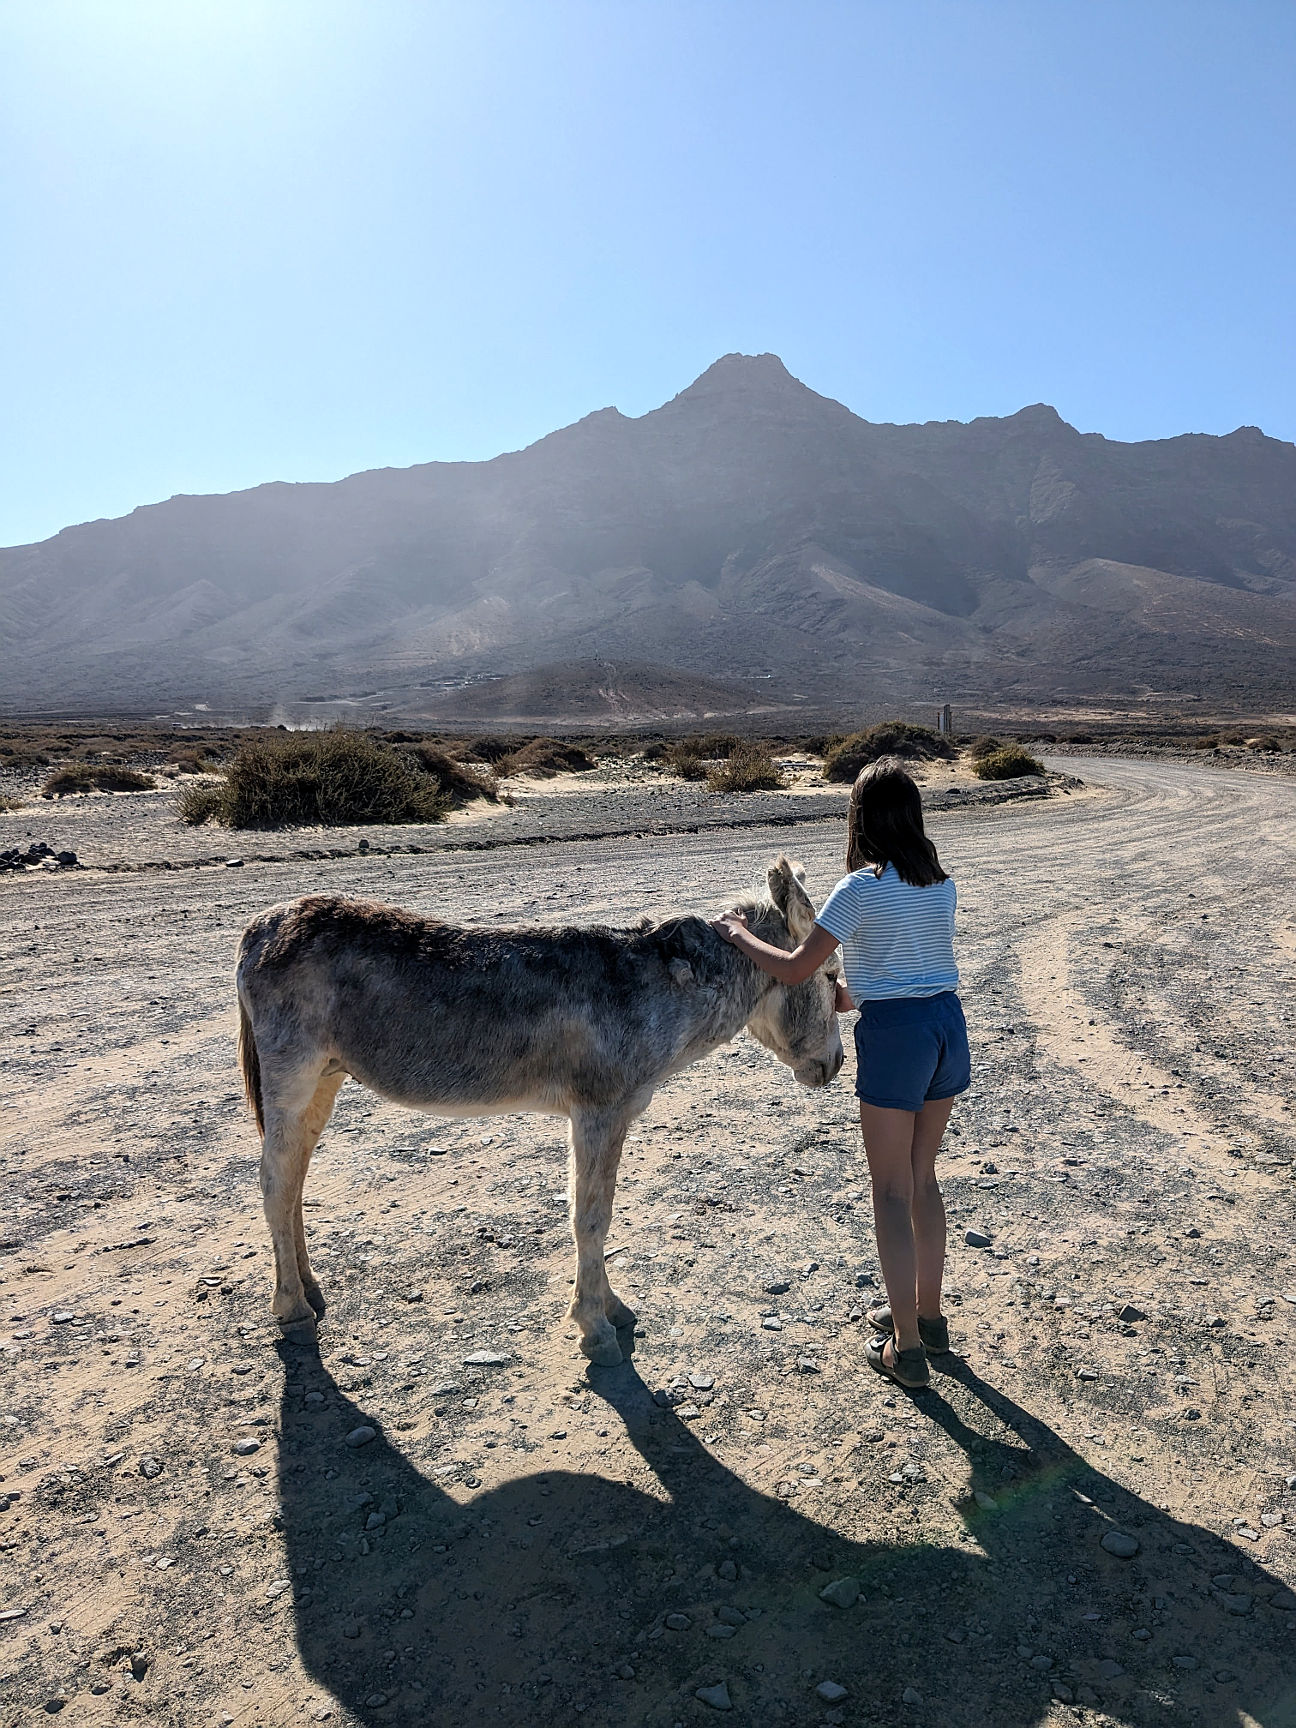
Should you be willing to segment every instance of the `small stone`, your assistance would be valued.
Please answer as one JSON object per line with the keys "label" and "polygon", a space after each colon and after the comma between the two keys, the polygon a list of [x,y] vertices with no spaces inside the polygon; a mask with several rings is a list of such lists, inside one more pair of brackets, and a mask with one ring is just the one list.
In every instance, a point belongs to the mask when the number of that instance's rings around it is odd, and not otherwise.
{"label": "small stone", "polygon": [[701,1687],[696,1690],[694,1695],[700,1701],[712,1708],[721,1711],[729,1711],[733,1708],[726,1682],[722,1681],[715,1685]]}
{"label": "small stone", "polygon": [[848,1688],[832,1680],[824,1680],[816,1686],[815,1690],[818,1697],[828,1704],[837,1704],[849,1696]]}
{"label": "small stone", "polygon": [[148,1479],[154,1479],[162,1474],[164,1466],[161,1460],[154,1455],[146,1454],[140,1460],[138,1468],[141,1475]]}
{"label": "small stone", "polygon": [[742,1610],[728,1604],[719,1607],[716,1612],[717,1619],[726,1625],[735,1629],[746,1625],[746,1617]]}
{"label": "small stone", "polygon": [[365,1697],[364,1701],[366,1708],[380,1708],[386,1705],[388,1701],[387,1695],[381,1691],[373,1691]]}
{"label": "small stone", "polygon": [[981,1249],[991,1248],[993,1239],[989,1234],[970,1228],[965,1231],[965,1243],[970,1247]]}
{"label": "small stone", "polygon": [[1068,1686],[1059,1681],[1054,1681],[1052,1685],[1052,1695],[1058,1701],[1065,1703],[1071,1703],[1074,1699],[1074,1694]]}
{"label": "small stone", "polygon": [[1190,1654],[1177,1654],[1172,1656],[1172,1663],[1176,1668],[1186,1672],[1196,1670],[1199,1665],[1198,1659]]}
{"label": "small stone", "polygon": [[343,1622],[341,1628],[342,1635],[349,1639],[359,1638],[362,1630],[359,1622],[353,1618]]}
{"label": "small stone", "polygon": [[259,1439],[249,1436],[238,1439],[234,1444],[231,1449],[234,1454],[241,1456],[248,1456],[257,1452],[260,1448],[261,1443]]}
{"label": "small stone", "polygon": [[687,1376],[689,1384],[696,1390],[709,1390],[713,1388],[715,1383],[714,1375],[692,1371]]}
{"label": "small stone", "polygon": [[820,1364],[811,1357],[798,1357],[796,1363],[797,1372],[804,1374],[812,1374],[820,1372]]}
{"label": "small stone", "polygon": [[230,857],[225,860],[225,867],[230,868],[240,868],[244,867],[244,859],[236,857]]}
{"label": "small stone", "polygon": [[1237,1681],[1237,1675],[1233,1670],[1226,1668],[1221,1668],[1214,1671],[1214,1679],[1221,1684],[1228,1684]]}
{"label": "small stone", "polygon": [[997,1510],[998,1502],[990,1495],[981,1490],[973,1490],[973,1497],[976,1504],[981,1510],[988,1511]]}
{"label": "small stone", "polygon": [[387,1515],[381,1511],[374,1511],[368,1515],[365,1525],[365,1530],[370,1532],[384,1527],[387,1522]]}
{"label": "small stone", "polygon": [[664,1623],[667,1629],[674,1631],[686,1631],[691,1625],[691,1617],[682,1613],[672,1613],[665,1616]]}
{"label": "small stone", "polygon": [[735,1636],[736,1628],[724,1622],[709,1624],[705,1629],[706,1636],[723,1640]]}
{"label": "small stone", "polygon": [[1132,1631],[1131,1636],[1136,1640],[1143,1642],[1149,1641],[1152,1635],[1150,1630],[1146,1628],[1138,1628]]}
{"label": "small stone", "polygon": [[1276,1527],[1284,1523],[1284,1514],[1280,1512],[1261,1513],[1260,1521],[1262,1526],[1267,1529]]}
{"label": "small stone", "polygon": [[151,1659],[145,1651],[138,1650],[130,1657],[130,1668],[133,1676],[137,1682],[143,1680],[151,1665]]}
{"label": "small stone", "polygon": [[1284,1477],[1284,1485],[1287,1490],[1292,1492],[1296,1492],[1296,1474],[1289,1474]]}
{"label": "small stone", "polygon": [[59,865],[65,867],[76,866],[78,859],[76,852],[71,850],[64,850],[57,853],[56,860]]}
{"label": "small stone", "polygon": [[287,1579],[278,1579],[271,1583],[267,1590],[267,1599],[272,1600],[276,1599],[291,1589],[291,1581]]}
{"label": "small stone", "polygon": [[861,1584],[859,1578],[848,1576],[836,1580],[825,1586],[819,1593],[820,1599],[832,1606],[841,1609],[850,1609],[858,1600],[861,1593]]}
{"label": "small stone", "polygon": [[1219,1591],[1216,1599],[1222,1608],[1231,1615],[1244,1616],[1250,1612],[1253,1604],[1253,1597],[1248,1591]]}
{"label": "small stone", "polygon": [[1110,1554],[1123,1559],[1133,1558],[1140,1550],[1140,1542],[1136,1537],[1116,1529],[1110,1529],[1101,1538],[1101,1547]]}
{"label": "small stone", "polygon": [[510,1359],[507,1355],[485,1350],[477,1350],[466,1355],[462,1358],[464,1366],[471,1366],[494,1367],[506,1365]]}
{"label": "small stone", "polygon": [[1078,1378],[1085,1381],[1096,1381],[1098,1378],[1098,1372],[1092,1368],[1085,1367],[1078,1370]]}
{"label": "small stone", "polygon": [[1119,1311],[1118,1317],[1122,1321],[1128,1323],[1145,1320],[1147,1316],[1144,1312],[1132,1304],[1126,1303]]}
{"label": "small stone", "polygon": [[763,1286],[763,1290],[766,1295],[775,1296],[787,1293],[791,1287],[789,1281],[784,1279],[772,1279]]}
{"label": "small stone", "polygon": [[767,1316],[762,1319],[761,1325],[764,1330],[781,1331],[783,1327],[782,1321],[776,1316]]}
{"label": "small stone", "polygon": [[738,1574],[737,1566],[732,1559],[726,1559],[717,1566],[717,1577],[726,1582],[736,1581]]}
{"label": "small stone", "polygon": [[1119,1662],[1109,1658],[1100,1662],[1097,1669],[1097,1675],[1100,1680],[1109,1681],[1122,1677],[1125,1671]]}
{"label": "small stone", "polygon": [[1053,1659],[1046,1654],[1038,1653],[1030,1657],[1028,1665],[1040,1672],[1046,1672],[1053,1667]]}
{"label": "small stone", "polygon": [[58,1325],[70,1323],[74,1319],[74,1315],[73,1311],[62,1310],[64,1311],[55,1311],[52,1315],[52,1323]]}
{"label": "small stone", "polygon": [[308,1409],[320,1409],[326,1404],[325,1394],[319,1391],[312,1391],[305,1395],[304,1403]]}
{"label": "small stone", "polygon": [[923,1701],[922,1695],[912,1686],[906,1686],[902,1694],[902,1702],[908,1705],[921,1705]]}
{"label": "small stone", "polygon": [[345,1445],[355,1450],[368,1444],[376,1438],[376,1430],[370,1425],[360,1425],[349,1432],[345,1437]]}

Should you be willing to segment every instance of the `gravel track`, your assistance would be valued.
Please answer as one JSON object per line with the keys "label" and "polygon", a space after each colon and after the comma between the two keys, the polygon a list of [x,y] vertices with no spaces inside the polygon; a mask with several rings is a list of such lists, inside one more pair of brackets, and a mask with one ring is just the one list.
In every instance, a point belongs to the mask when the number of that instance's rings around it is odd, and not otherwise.
{"label": "gravel track", "polygon": [[[641,1313],[634,1363],[587,1371],[562,1320],[570,1274],[559,1123],[531,1116],[442,1124],[346,1088],[311,1170],[307,1225],[330,1306],[317,1347],[282,1343],[268,1315],[270,1256],[255,1192],[255,1141],[236,1092],[230,976],[237,933],[255,909],[312,888],[369,893],[443,916],[480,920],[607,921],[724,902],[783,847],[802,857],[819,898],[840,874],[840,822],[442,854],[371,856],[126,875],[32,874],[0,883],[0,1037],[3,1041],[0,1446],[2,1560],[0,1722],[31,1723],[64,1706],[77,1722],[641,1725],[709,1722],[723,1684],[735,1723],[954,1724],[1296,1724],[1296,1420],[1293,1117],[1296,785],[1174,762],[1066,759],[1093,790],[1047,801],[932,814],[932,832],[960,887],[960,953],[976,1070],[942,1169],[951,1218],[952,1361],[929,1394],[895,1397],[864,1365],[862,1312],[878,1286],[850,1075],[811,1095],[746,1037],[663,1088],[629,1144],[608,1251],[615,1281]],[[862,1587],[848,1609],[819,1597],[843,1577]],[[1140,1545],[1128,1560],[1100,1546],[1114,1528]],[[968,1227],[992,1236],[991,1251],[963,1245]]]}

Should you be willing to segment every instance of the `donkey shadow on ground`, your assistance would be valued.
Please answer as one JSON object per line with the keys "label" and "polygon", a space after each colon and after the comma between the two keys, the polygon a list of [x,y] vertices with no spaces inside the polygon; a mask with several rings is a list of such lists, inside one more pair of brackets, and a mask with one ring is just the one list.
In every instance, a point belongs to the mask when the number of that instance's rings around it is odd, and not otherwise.
{"label": "donkey shadow on ground", "polygon": [[[1296,1726],[1296,1601],[1281,1582],[1206,1530],[1171,1518],[1094,1470],[1045,1425],[956,1363],[917,1404],[966,1451],[970,1467],[966,1546],[853,1540],[756,1489],[716,1461],[672,1411],[659,1408],[632,1365],[590,1372],[590,1384],[653,1473],[657,1491],[558,1469],[523,1475],[461,1504],[413,1464],[379,1420],[337,1388],[315,1345],[282,1343],[281,1496],[300,1654],[310,1677],[360,1724],[463,1728],[485,1723],[667,1728],[713,1718],[696,1691],[724,1682],[735,1723],[933,1723],[949,1728],[1034,1728],[1071,1696],[1120,1724]],[[860,1600],[845,1610],[824,1603],[819,1591],[841,1577],[860,1580]],[[1105,1552],[1099,1541],[1113,1527],[1138,1538],[1141,1551],[1128,1561]],[[352,1451],[343,1438],[361,1424],[378,1430],[375,1440]],[[826,1680],[848,1689],[844,1701],[816,1694]]]}

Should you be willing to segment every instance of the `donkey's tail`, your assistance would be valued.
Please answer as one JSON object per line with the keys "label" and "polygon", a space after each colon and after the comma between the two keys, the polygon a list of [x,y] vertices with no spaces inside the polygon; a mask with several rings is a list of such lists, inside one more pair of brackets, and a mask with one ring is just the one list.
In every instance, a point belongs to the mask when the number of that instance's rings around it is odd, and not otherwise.
{"label": "donkey's tail", "polygon": [[239,1006],[238,1058],[247,1101],[255,1116],[259,1134],[263,1137],[265,1132],[260,1063],[252,1023],[240,996]]}

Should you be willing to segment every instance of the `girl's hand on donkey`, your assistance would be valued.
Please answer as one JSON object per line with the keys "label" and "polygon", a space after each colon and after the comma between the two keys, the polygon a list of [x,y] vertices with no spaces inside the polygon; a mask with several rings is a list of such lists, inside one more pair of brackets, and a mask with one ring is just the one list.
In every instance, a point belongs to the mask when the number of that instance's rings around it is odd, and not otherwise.
{"label": "girl's hand on donkey", "polygon": [[736,909],[730,909],[710,921],[710,927],[727,940],[732,942],[736,933],[748,931],[747,917],[743,911]]}
{"label": "girl's hand on donkey", "polygon": [[855,1004],[846,985],[838,979],[835,985],[835,1011],[840,1014],[855,1011]]}

